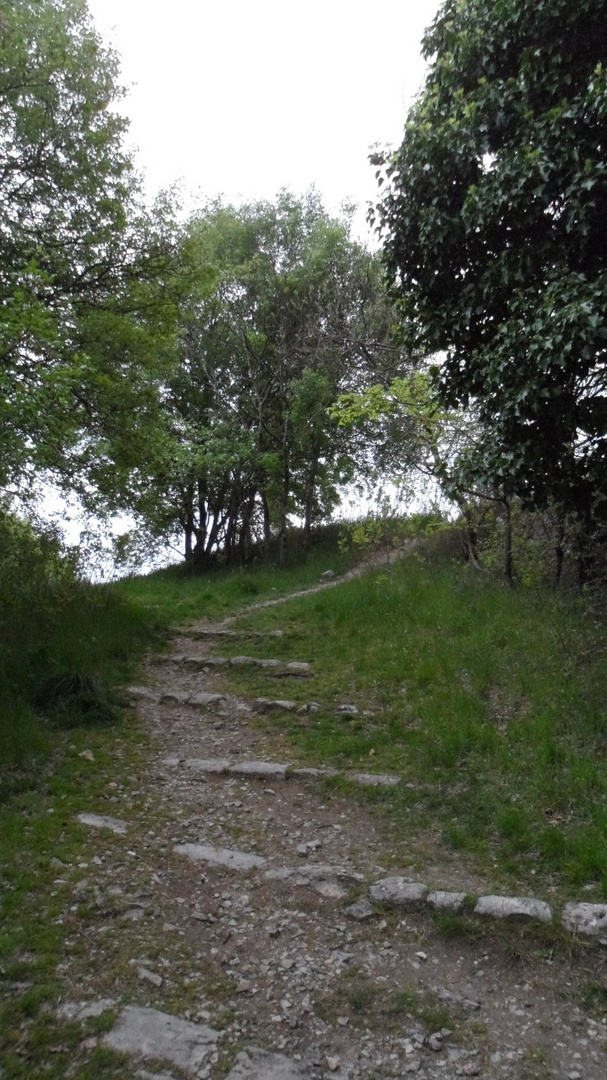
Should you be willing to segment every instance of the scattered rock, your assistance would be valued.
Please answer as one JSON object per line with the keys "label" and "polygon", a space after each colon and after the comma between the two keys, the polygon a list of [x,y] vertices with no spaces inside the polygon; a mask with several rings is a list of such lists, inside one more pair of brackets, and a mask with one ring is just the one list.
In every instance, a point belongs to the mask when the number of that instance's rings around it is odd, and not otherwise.
{"label": "scattered rock", "polygon": [[353,704],[344,703],[337,706],[334,710],[334,715],[339,716],[357,716],[359,711],[357,706]]}
{"label": "scattered rock", "polygon": [[319,712],[321,709],[321,705],[316,702],[309,702],[298,708],[297,711],[298,715],[302,715]]}
{"label": "scattered rock", "polygon": [[115,1026],[102,1040],[104,1044],[119,1052],[150,1058],[169,1061],[193,1077],[209,1055],[215,1050],[219,1032],[206,1026],[192,1023],[151,1008],[128,1006],[121,1013]]}
{"label": "scattered rock", "polygon": [[520,921],[535,920],[546,922],[552,921],[552,910],[547,903],[533,898],[524,898],[491,895],[479,897],[473,912],[478,915],[484,915],[499,918],[512,918]]}
{"label": "scattered rock", "polygon": [[91,813],[79,813],[76,818],[81,824],[97,828],[105,828],[117,834],[124,835],[127,830],[127,823],[122,820],[105,815],[99,815]]}
{"label": "scattered rock", "polygon": [[256,1047],[249,1047],[244,1051],[238,1054],[235,1064],[225,1080],[306,1080],[307,1075],[297,1063],[283,1055],[272,1053]]}
{"label": "scattered rock", "polygon": [[563,923],[566,929],[571,932],[599,938],[603,942],[607,944],[607,904],[580,903],[566,903],[563,913]]}
{"label": "scattered rock", "polygon": [[395,876],[383,879],[375,883],[369,890],[371,899],[392,905],[410,909],[419,908],[427,893],[427,886],[423,884],[404,877]]}
{"label": "scattered rock", "polygon": [[101,1016],[104,1012],[115,1007],[115,1001],[111,999],[99,999],[92,1002],[66,1002],[59,1006],[57,1010],[57,1015],[62,1018],[82,1020]]}
{"label": "scattered rock", "polygon": [[163,985],[163,978],[157,974],[144,967],[138,967],[138,977],[143,981],[145,981],[153,985],[154,987],[159,988]]}
{"label": "scattered rock", "polygon": [[327,768],[300,767],[302,768],[291,768],[288,773],[291,777],[304,779],[325,778],[332,778],[339,775],[338,770]]}
{"label": "scattered rock", "polygon": [[261,867],[266,864],[266,859],[256,855],[235,850],[215,848],[209,845],[188,843],[180,845],[176,845],[173,849],[175,853],[184,855],[192,860],[205,862],[211,865],[224,866],[237,870],[245,871]]}
{"label": "scattered rock", "polygon": [[85,749],[77,755],[81,758],[92,762],[95,760],[93,752],[89,749]]}
{"label": "scattered rock", "polygon": [[361,898],[361,899],[350,905],[344,909],[344,914],[349,917],[358,921],[363,921],[373,916],[375,912],[373,907],[368,900]]}
{"label": "scattered rock", "polygon": [[469,1011],[476,1011],[480,1010],[481,1006],[480,1002],[460,996],[447,989],[439,987],[435,987],[434,992],[439,999],[451,1005],[458,1005]]}

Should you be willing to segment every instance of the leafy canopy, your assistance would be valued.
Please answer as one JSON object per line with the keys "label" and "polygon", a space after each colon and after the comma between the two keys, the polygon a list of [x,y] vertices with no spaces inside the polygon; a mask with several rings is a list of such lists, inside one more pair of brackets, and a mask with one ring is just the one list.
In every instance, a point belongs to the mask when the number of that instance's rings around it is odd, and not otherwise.
{"label": "leafy canopy", "polygon": [[482,445],[467,457],[467,475],[522,495],[528,503],[540,505],[552,498],[587,521],[607,493],[607,397],[605,362],[607,346],[607,83],[607,3],[603,0],[447,0],[423,42],[430,66],[426,82],[410,114],[400,150],[372,157],[385,190],[375,215],[393,288],[399,299],[404,338],[411,349],[444,354],[444,362],[435,375],[443,401],[450,406],[476,403],[485,433]]}

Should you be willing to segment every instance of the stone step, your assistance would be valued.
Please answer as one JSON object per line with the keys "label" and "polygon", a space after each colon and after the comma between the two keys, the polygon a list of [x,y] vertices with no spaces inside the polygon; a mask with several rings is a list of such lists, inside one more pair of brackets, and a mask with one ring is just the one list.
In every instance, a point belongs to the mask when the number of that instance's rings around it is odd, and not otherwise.
{"label": "stone step", "polygon": [[314,673],[309,663],[300,661],[285,661],[274,658],[262,658],[245,655],[239,655],[231,657],[181,654],[175,654],[170,658],[173,663],[199,670],[228,666],[237,668],[248,667],[270,670],[278,677],[312,677]]}
{"label": "stone step", "polygon": [[298,779],[330,779],[340,776],[349,781],[362,786],[376,786],[393,787],[401,781],[397,775],[360,773],[340,773],[338,770],[326,767],[296,767],[289,764],[255,760],[236,761],[232,759],[219,758],[215,759],[181,758],[172,755],[162,758],[162,764],[171,768],[182,766],[199,773],[214,775],[225,773],[236,777],[279,780]]}

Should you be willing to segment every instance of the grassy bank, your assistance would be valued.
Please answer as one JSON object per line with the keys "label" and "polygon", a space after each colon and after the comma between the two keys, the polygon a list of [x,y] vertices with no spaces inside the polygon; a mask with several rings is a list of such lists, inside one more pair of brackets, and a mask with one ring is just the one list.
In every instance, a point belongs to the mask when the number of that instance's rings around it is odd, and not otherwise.
{"label": "grassy bank", "polygon": [[[417,554],[332,590],[249,616],[242,625],[286,630],[272,654],[312,662],[317,678],[288,690],[291,696],[320,702],[321,712],[274,721],[287,729],[297,751],[309,761],[399,773],[404,781],[395,791],[372,795],[396,827],[409,832],[425,827],[439,833],[445,849],[467,852],[476,864],[532,885],[542,878],[575,893],[586,886],[591,894],[607,897],[607,715],[605,709],[607,663],[601,630],[578,604],[546,591],[510,590],[460,565],[430,562]],[[245,694],[268,694],[268,686],[262,675],[242,672],[229,678]],[[356,704],[358,716],[335,716],[336,703]]]}

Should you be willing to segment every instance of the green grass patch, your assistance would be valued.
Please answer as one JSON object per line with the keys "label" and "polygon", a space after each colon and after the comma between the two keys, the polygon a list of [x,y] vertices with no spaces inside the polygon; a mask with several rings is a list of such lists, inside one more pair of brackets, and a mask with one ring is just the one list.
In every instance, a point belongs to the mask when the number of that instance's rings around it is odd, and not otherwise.
{"label": "green grass patch", "polygon": [[[480,865],[537,889],[539,881],[556,883],[573,892],[586,885],[598,896],[607,896],[607,715],[605,708],[607,661],[601,628],[587,619],[581,605],[549,592],[504,589],[485,575],[478,575],[461,566],[431,563],[415,553],[393,567],[373,571],[336,589],[292,601],[287,607],[263,610],[241,620],[237,625],[266,629],[283,628],[284,636],[269,643],[252,638],[246,652],[312,662],[315,679],[274,683],[277,695],[321,703],[320,713],[268,719],[288,734],[300,756],[314,763],[400,774],[404,782],[397,789],[360,795],[372,801],[407,833],[423,826],[440,833],[444,847],[467,853]],[[274,690],[264,672],[230,669],[229,684],[244,693],[266,695]],[[335,706],[345,702],[358,705],[356,717],[335,716]],[[231,651],[244,651],[240,641]]]}

